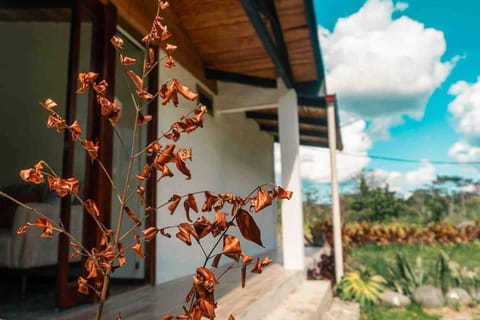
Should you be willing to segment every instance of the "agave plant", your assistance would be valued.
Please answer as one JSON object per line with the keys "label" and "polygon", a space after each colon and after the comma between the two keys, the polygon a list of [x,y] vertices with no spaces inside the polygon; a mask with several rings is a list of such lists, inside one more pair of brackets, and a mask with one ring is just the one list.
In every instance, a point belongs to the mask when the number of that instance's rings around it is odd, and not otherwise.
{"label": "agave plant", "polygon": [[411,264],[404,255],[397,253],[395,260],[395,264],[387,269],[387,282],[388,286],[398,292],[403,294],[412,295],[413,291],[418,287],[424,284],[426,280],[426,275],[424,265],[421,256],[417,256],[416,260],[414,265]]}
{"label": "agave plant", "polygon": [[359,272],[354,272],[346,273],[336,287],[336,291],[339,297],[344,300],[350,300],[358,302],[362,308],[378,303],[380,300],[380,294],[384,291],[386,280],[379,275],[373,274],[369,269],[365,269]]}

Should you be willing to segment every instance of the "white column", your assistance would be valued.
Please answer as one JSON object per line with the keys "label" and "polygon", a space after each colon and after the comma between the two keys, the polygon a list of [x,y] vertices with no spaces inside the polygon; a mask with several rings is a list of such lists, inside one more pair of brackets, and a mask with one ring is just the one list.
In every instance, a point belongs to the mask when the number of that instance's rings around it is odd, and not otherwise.
{"label": "white column", "polygon": [[333,232],[334,240],[335,267],[336,281],[339,282],[342,277],[344,272],[343,267],[343,250],[342,245],[341,224],[339,200],[336,155],[336,132],[335,109],[335,95],[330,95],[326,97],[327,107],[328,140],[329,144],[330,156],[331,181],[332,197]]}
{"label": "white column", "polygon": [[294,89],[290,89],[278,100],[279,137],[281,150],[282,182],[282,186],[288,190],[293,191],[293,195],[291,199],[282,201],[282,234],[283,256],[283,264],[286,269],[304,269],[304,245],[303,222],[302,197],[300,170],[299,139],[299,129],[298,116],[297,95]]}

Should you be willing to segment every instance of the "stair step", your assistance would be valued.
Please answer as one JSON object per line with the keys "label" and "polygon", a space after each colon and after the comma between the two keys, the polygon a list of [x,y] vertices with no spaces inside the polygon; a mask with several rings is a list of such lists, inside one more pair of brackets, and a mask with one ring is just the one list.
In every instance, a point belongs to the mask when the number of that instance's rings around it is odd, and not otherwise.
{"label": "stair step", "polygon": [[[322,315],[329,309],[332,299],[332,291],[329,281],[318,281],[313,280],[309,281],[303,281],[296,290],[289,295],[285,300],[268,315],[263,320],[280,320],[284,319],[307,320],[318,320],[322,319]],[[344,319],[342,318],[338,318],[335,320]]]}
{"label": "stair step", "polygon": [[218,307],[216,311],[217,319],[228,319],[229,314],[233,314],[236,320],[258,320],[263,318],[270,313],[272,309],[280,305],[284,299],[296,289],[303,280],[305,276],[304,270],[285,270],[280,264],[274,264],[264,269],[262,275],[256,275],[248,279],[245,288],[236,288],[218,300]]}
{"label": "stair step", "polygon": [[356,320],[360,319],[360,311],[359,304],[354,302],[345,301],[335,298],[331,304],[331,306],[322,319],[323,320]]}

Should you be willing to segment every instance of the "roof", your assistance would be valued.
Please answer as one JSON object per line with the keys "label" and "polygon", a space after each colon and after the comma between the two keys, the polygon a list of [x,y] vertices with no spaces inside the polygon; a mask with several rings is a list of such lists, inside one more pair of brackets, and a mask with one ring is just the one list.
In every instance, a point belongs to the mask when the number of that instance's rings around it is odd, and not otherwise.
{"label": "roof", "polygon": [[[287,88],[295,88],[299,99],[299,110],[301,143],[305,145],[326,146],[326,123],[324,97],[326,93],[324,69],[318,37],[317,26],[312,0],[170,0],[170,6],[163,15],[168,28],[174,35],[172,42],[180,45],[175,54],[175,59],[213,92],[217,91],[217,81],[228,81],[276,89],[278,77],[282,79]],[[0,19],[29,19],[42,20],[41,9],[45,14],[43,19],[55,19],[55,13],[44,8],[67,8],[73,3],[69,0],[6,0],[0,7]],[[148,32],[155,12],[153,0],[110,0],[117,8],[119,18],[128,30],[139,35]],[[273,119],[260,119],[250,113],[246,115],[256,119],[262,129],[276,135],[278,128]],[[341,148],[342,144],[340,131],[337,125],[337,147]],[[271,109],[260,112],[261,116],[276,114]],[[59,14],[65,17],[65,11],[58,10]]]}

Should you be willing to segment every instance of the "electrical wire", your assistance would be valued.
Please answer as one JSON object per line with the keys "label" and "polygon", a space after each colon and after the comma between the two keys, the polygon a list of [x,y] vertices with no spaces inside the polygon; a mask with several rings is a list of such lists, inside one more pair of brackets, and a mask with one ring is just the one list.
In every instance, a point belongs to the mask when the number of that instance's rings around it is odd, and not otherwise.
{"label": "electrical wire", "polygon": [[416,159],[412,159],[396,157],[382,156],[378,155],[364,154],[354,153],[342,151],[341,154],[344,155],[357,157],[368,158],[387,161],[407,163],[415,163],[415,164],[428,162],[429,163],[439,165],[480,165],[480,161],[467,161],[463,162],[459,161],[449,161],[435,160],[421,159],[423,160]]}

